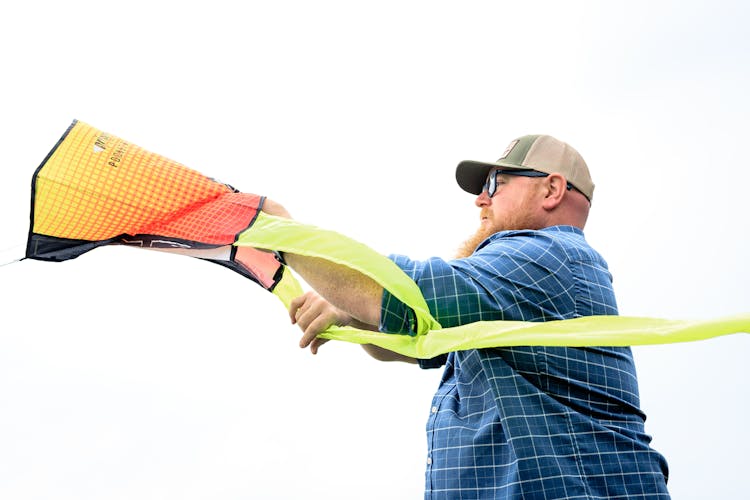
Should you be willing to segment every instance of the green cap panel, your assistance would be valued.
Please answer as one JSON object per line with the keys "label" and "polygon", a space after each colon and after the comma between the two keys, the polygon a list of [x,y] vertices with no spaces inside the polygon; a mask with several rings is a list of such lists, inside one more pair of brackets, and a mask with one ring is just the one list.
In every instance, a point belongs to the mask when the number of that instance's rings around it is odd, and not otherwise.
{"label": "green cap panel", "polygon": [[507,166],[515,166],[520,168],[524,168],[524,162],[531,147],[539,136],[540,135],[527,135],[513,141],[508,147],[501,158],[497,160],[497,163],[506,165]]}

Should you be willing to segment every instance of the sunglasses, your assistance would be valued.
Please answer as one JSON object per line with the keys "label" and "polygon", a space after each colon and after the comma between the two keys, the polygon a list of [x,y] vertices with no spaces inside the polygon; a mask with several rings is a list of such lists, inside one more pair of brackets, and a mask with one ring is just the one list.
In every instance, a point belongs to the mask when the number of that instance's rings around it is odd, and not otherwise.
{"label": "sunglasses", "polygon": [[[488,197],[493,197],[497,189],[497,176],[501,174],[528,177],[535,177],[539,178],[548,176],[550,174],[532,170],[508,170],[496,169],[489,172],[488,176],[483,186],[482,191],[487,191]],[[566,187],[569,191],[574,187],[568,182]]]}

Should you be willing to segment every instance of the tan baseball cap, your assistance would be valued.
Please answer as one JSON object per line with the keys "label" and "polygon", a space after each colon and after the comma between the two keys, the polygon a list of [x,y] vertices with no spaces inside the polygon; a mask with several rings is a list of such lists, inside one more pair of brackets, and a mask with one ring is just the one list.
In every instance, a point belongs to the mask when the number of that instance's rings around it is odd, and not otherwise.
{"label": "tan baseball cap", "polygon": [[593,197],[594,185],[587,166],[580,154],[571,146],[548,135],[527,135],[514,140],[510,143],[500,158],[495,162],[483,162],[467,160],[459,163],[456,170],[456,179],[460,187],[467,192],[477,195],[481,194],[487,176],[492,169],[497,168],[509,170],[532,170],[549,174],[554,173],[562,174],[570,184],[587,197],[591,201]]}

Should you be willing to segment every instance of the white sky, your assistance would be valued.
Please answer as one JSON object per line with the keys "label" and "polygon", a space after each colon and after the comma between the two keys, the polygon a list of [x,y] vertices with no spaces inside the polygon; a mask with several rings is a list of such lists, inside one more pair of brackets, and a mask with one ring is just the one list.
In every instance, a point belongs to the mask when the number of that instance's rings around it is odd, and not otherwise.
{"label": "white sky", "polygon": [[[529,133],[548,133],[573,144],[586,158],[598,187],[586,237],[610,261],[622,315],[707,319],[749,312],[748,132],[750,72],[749,9],[741,2],[475,2],[417,1],[151,2],[102,2],[13,3],[0,13],[0,85],[1,251],[24,244],[28,226],[30,180],[35,169],[74,117],[252,193],[266,194],[284,203],[298,219],[342,232],[386,253],[448,257],[478,221],[473,199],[454,184],[454,166],[462,159],[495,160],[512,138]],[[296,499],[410,499],[422,496],[425,450],[424,425],[440,372],[383,364],[367,358],[356,345],[328,343],[316,358],[296,347],[299,335],[277,299],[236,274],[197,260],[124,248],[103,248],[63,264],[26,261],[0,268],[0,497],[12,499]],[[746,494],[749,336],[736,335],[706,342],[635,349],[648,432],[671,465],[670,490],[675,498],[739,498]]]}

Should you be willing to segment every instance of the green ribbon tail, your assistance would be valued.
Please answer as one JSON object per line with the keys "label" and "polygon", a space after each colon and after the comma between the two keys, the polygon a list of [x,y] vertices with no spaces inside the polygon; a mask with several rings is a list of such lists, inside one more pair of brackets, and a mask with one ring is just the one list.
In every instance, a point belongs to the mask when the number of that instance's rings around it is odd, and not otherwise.
{"label": "green ribbon tail", "polygon": [[[261,211],[251,227],[239,235],[234,244],[238,246],[249,246],[260,249],[279,251],[320,258],[349,267],[366,275],[391,292],[394,296],[413,310],[415,315],[418,335],[440,328],[440,324],[432,316],[420,290],[414,281],[389,259],[363,244],[336,232],[301,223],[288,219],[272,216]],[[288,300],[277,293],[283,301]]]}
{"label": "green ribbon tail", "polygon": [[321,334],[322,338],[374,345],[414,358],[429,359],[448,352],[471,349],[516,346],[559,346],[574,347],[597,346],[626,346],[664,344],[705,340],[720,336],[738,333],[750,333],[750,314],[718,319],[694,321],[620,316],[588,316],[573,319],[541,322],[502,321],[477,322],[456,327],[434,330],[428,334],[414,337],[359,330],[347,327],[332,328]]}
{"label": "green ribbon tail", "polygon": [[[541,322],[503,321],[479,322],[445,329],[433,318],[417,285],[389,259],[366,246],[341,234],[266,214],[261,212],[252,226],[238,237],[236,245],[286,252],[321,258],[352,268],[372,278],[413,310],[417,319],[418,331],[416,336],[390,334],[347,327],[331,327],[318,336],[327,339],[375,345],[409,357],[427,359],[452,351],[509,346],[626,346],[677,343],[701,340],[737,333],[750,333],[750,314],[710,320],[679,320],[618,316],[588,316],[573,319]],[[273,291],[287,307],[293,298],[302,294],[301,286],[286,267],[283,276]]]}

